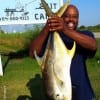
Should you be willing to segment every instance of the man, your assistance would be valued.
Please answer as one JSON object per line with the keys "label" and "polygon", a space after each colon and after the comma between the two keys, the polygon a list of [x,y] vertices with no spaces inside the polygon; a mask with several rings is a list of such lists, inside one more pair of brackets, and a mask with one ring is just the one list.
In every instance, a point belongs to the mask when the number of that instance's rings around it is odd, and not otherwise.
{"label": "man", "polygon": [[86,68],[86,63],[85,63],[87,58],[93,57],[95,53],[97,48],[97,44],[95,39],[94,38],[93,33],[89,31],[78,31],[77,28],[78,23],[79,15],[78,9],[73,5],[69,5],[64,13],[61,18],[56,16],[52,16],[49,18],[48,19],[46,24],[43,29],[40,33],[33,41],[31,44],[30,49],[30,56],[33,57],[34,55],[33,53],[35,49],[37,53],[37,54],[41,56],[43,53],[44,52],[47,41],[49,34],[52,34],[53,31],[58,31],[65,44],[68,47],[66,48],[71,48],[73,44],[73,41],[76,41],[76,51],[71,64],[71,69],[70,69],[72,85],[72,100],[92,100],[94,98],[94,94],[89,81]]}

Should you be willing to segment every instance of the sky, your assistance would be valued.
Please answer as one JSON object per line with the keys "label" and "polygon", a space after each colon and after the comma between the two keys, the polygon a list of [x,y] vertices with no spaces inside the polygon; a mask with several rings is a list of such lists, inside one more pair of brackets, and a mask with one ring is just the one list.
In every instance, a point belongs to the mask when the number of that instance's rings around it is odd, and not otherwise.
{"label": "sky", "polygon": [[[100,0],[70,0],[70,4],[72,4],[76,5],[76,6],[79,10],[79,26],[83,25],[86,26],[93,26],[99,24],[100,24]],[[3,11],[7,8],[11,8],[12,9],[17,7],[18,9],[18,5],[20,8],[20,6],[24,6],[25,10],[30,12],[28,13],[30,14],[31,12],[32,16],[33,19],[33,16],[34,11],[37,11],[34,13],[39,13],[39,11],[33,10],[35,9],[33,8],[39,7],[39,3],[37,4],[35,3],[41,1],[39,0],[0,0],[0,10],[1,8],[0,13],[0,19],[2,16],[6,16],[6,13]],[[59,2],[61,0],[46,0],[44,1],[49,1],[53,2],[51,1],[55,2],[55,1]],[[41,16],[37,15],[37,17],[36,15],[37,19]],[[24,13],[22,12],[20,12],[20,14]],[[19,14],[19,12],[17,13],[14,14]],[[65,3],[66,0],[64,0]],[[28,19],[27,17],[26,19]]]}
{"label": "sky", "polygon": [[[100,24],[100,0],[70,0],[70,4],[73,4],[78,8],[79,12],[79,26],[82,25],[89,26],[93,26],[99,24]],[[65,2],[66,0],[63,1]]]}

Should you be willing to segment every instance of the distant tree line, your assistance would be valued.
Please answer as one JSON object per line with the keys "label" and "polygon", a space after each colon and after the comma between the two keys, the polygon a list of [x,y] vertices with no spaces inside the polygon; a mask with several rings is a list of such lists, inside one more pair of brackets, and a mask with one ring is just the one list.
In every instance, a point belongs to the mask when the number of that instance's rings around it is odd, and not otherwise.
{"label": "distant tree line", "polygon": [[100,24],[93,26],[86,26],[83,25],[77,28],[80,30],[89,30],[95,32],[100,32]]}
{"label": "distant tree line", "polygon": [[[77,28],[80,30],[89,30],[93,32],[100,32],[100,24],[98,24],[94,26],[86,26],[82,25]],[[0,34],[4,34],[5,32],[0,26]],[[43,28],[43,24],[42,27],[40,24],[39,27]],[[33,29],[34,30],[36,27]],[[27,30],[26,29],[26,31],[27,31]]]}

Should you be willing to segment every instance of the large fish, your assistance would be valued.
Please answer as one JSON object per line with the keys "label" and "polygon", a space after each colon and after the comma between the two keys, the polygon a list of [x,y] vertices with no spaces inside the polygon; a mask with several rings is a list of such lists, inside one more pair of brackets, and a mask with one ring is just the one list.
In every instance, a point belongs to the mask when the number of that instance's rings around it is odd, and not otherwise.
{"label": "large fish", "polygon": [[[71,100],[72,96],[72,90],[70,74],[70,67],[72,59],[73,58],[76,46],[75,41],[71,50],[68,50],[65,45],[59,34],[60,33],[55,32],[51,34],[50,33],[46,48],[44,55],[41,58],[37,56],[36,51],[34,51],[34,54],[36,59],[38,63],[41,67],[42,75],[43,79],[46,92],[47,96],[52,100]],[[44,0],[41,0],[42,3],[46,12],[47,12],[47,15],[50,16],[53,14],[52,12]],[[68,1],[56,14],[60,17],[66,9],[68,4]]]}

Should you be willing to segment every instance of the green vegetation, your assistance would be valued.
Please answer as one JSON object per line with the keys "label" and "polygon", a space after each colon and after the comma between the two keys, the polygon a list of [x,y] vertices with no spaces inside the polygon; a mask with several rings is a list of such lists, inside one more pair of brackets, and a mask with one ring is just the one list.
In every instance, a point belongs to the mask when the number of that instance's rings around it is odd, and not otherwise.
{"label": "green vegetation", "polygon": [[37,27],[33,30],[27,30],[26,32],[20,33],[11,33],[7,34],[9,33],[3,33],[5,34],[0,33],[0,51],[3,51],[5,53],[13,52],[17,52],[21,50],[24,50],[29,48],[29,43],[30,45],[31,39],[32,41],[37,34],[37,32],[38,34],[41,28],[39,27]]}
{"label": "green vegetation", "polygon": [[[11,34],[0,34],[0,51],[10,52],[14,52],[14,56],[13,54],[6,55],[2,55],[2,61],[4,73],[4,76],[2,77],[0,77],[0,100],[45,100],[43,84],[42,83],[41,76],[41,72],[39,67],[37,64],[36,60],[29,57],[28,54],[20,55],[21,54],[20,51],[23,53],[27,53],[29,52],[23,52],[28,48],[31,41],[37,34],[40,30],[40,28],[36,28],[33,32],[33,30],[29,30],[26,32],[19,34],[21,33]],[[96,96],[96,100],[100,100],[100,38],[97,39],[98,44],[98,48],[96,54],[94,58],[88,60],[87,63],[87,67],[89,74],[89,75],[91,82],[93,88]]]}
{"label": "green vegetation", "polygon": [[[44,100],[44,95],[42,82],[41,78],[40,69],[37,65],[35,60],[34,59],[30,59],[29,57],[20,58],[16,59],[18,58],[9,59],[9,62],[7,57],[2,57],[4,70],[4,76],[2,77],[0,77],[0,100],[26,100],[26,98],[32,98],[27,100]],[[7,66],[6,64],[7,62]]]}
{"label": "green vegetation", "polygon": [[78,28],[80,30],[89,30],[93,32],[100,32],[100,24],[93,26],[87,26],[87,27],[83,25]]}
{"label": "green vegetation", "polygon": [[87,66],[89,67],[87,67],[89,75],[91,82],[93,88],[96,96],[96,100],[100,100],[100,84],[99,86],[100,82],[100,38],[97,39],[98,44],[98,48],[96,54],[94,58],[87,60]]}

